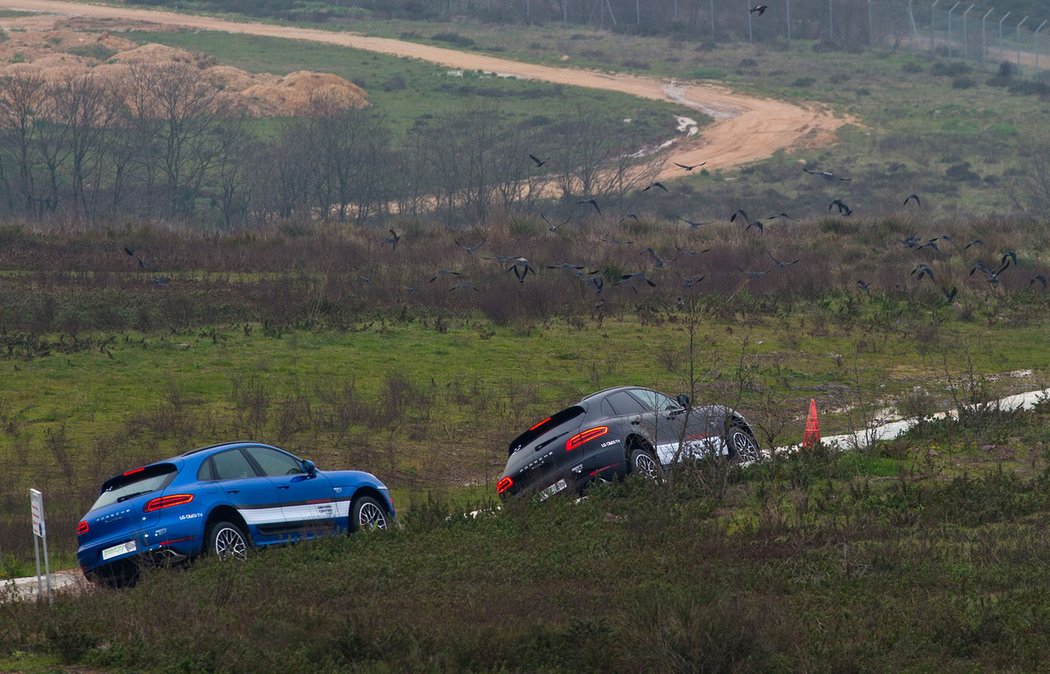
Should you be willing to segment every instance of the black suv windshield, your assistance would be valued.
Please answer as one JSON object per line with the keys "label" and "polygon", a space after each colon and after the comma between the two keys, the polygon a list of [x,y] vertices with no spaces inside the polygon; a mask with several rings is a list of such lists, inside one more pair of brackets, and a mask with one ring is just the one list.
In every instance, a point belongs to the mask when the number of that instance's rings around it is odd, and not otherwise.
{"label": "black suv windshield", "polygon": [[89,510],[91,511],[132,498],[139,495],[156,491],[165,487],[173,480],[177,470],[173,464],[157,464],[112,478],[103,484],[101,494]]}

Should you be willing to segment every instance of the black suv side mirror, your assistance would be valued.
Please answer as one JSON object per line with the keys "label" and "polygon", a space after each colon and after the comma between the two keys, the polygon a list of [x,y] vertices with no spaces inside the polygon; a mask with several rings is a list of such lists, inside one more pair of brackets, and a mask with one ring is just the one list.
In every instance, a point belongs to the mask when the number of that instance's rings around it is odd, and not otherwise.
{"label": "black suv side mirror", "polygon": [[687,394],[681,393],[676,398],[676,402],[683,408],[688,408],[690,403],[690,398]]}

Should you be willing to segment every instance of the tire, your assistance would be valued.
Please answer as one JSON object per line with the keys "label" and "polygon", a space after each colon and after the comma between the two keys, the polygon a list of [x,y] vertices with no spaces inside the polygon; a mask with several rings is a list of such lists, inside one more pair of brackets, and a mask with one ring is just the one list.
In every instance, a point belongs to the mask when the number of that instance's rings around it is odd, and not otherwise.
{"label": "tire", "polygon": [[629,456],[629,465],[631,473],[637,473],[646,479],[658,482],[662,479],[663,472],[659,462],[651,452],[642,448],[636,447],[631,449]]}
{"label": "tire", "polygon": [[734,461],[745,463],[760,460],[763,456],[755,436],[747,426],[738,422],[730,424],[725,440],[729,458]]}
{"label": "tire", "polygon": [[212,555],[221,560],[229,559],[243,561],[248,557],[250,550],[250,542],[248,537],[238,524],[224,520],[219,520],[210,527],[206,543],[206,553]]}
{"label": "tire", "polygon": [[361,496],[354,500],[350,513],[349,530],[352,533],[363,530],[368,531],[387,530],[391,525],[390,515],[383,506],[375,499],[369,496]]}

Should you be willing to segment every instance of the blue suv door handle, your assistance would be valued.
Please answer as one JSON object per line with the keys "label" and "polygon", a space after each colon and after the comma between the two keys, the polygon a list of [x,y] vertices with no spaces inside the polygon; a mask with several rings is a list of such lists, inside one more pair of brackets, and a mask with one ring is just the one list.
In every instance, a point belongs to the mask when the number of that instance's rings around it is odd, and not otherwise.
{"label": "blue suv door handle", "polygon": [[229,494],[238,494],[240,490],[238,489],[230,489],[226,491]]}

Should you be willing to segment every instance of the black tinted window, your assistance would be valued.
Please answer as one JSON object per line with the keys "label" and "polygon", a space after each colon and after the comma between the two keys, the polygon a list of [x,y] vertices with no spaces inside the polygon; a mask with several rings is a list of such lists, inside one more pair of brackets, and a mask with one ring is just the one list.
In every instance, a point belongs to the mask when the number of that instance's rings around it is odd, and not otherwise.
{"label": "black tinted window", "polygon": [[214,479],[223,480],[239,479],[257,477],[256,473],[248,461],[238,448],[214,455],[211,459],[213,465]]}
{"label": "black tinted window", "polygon": [[201,464],[197,474],[197,479],[201,481],[208,481],[215,480],[213,461],[209,458]]}
{"label": "black tinted window", "polygon": [[173,480],[176,474],[176,468],[170,464],[158,464],[150,467],[137,469],[111,479],[106,482],[97,500],[91,507],[91,511],[114,503],[118,503],[136,496],[165,488]]}
{"label": "black tinted window", "polygon": [[267,476],[279,476],[300,474],[303,472],[300,463],[293,457],[283,452],[268,447],[251,447],[246,450],[263,470],[263,474]]}
{"label": "black tinted window", "polygon": [[610,395],[605,399],[611,406],[617,415],[641,414],[647,411],[638,400],[632,397],[626,392],[621,391]]}

